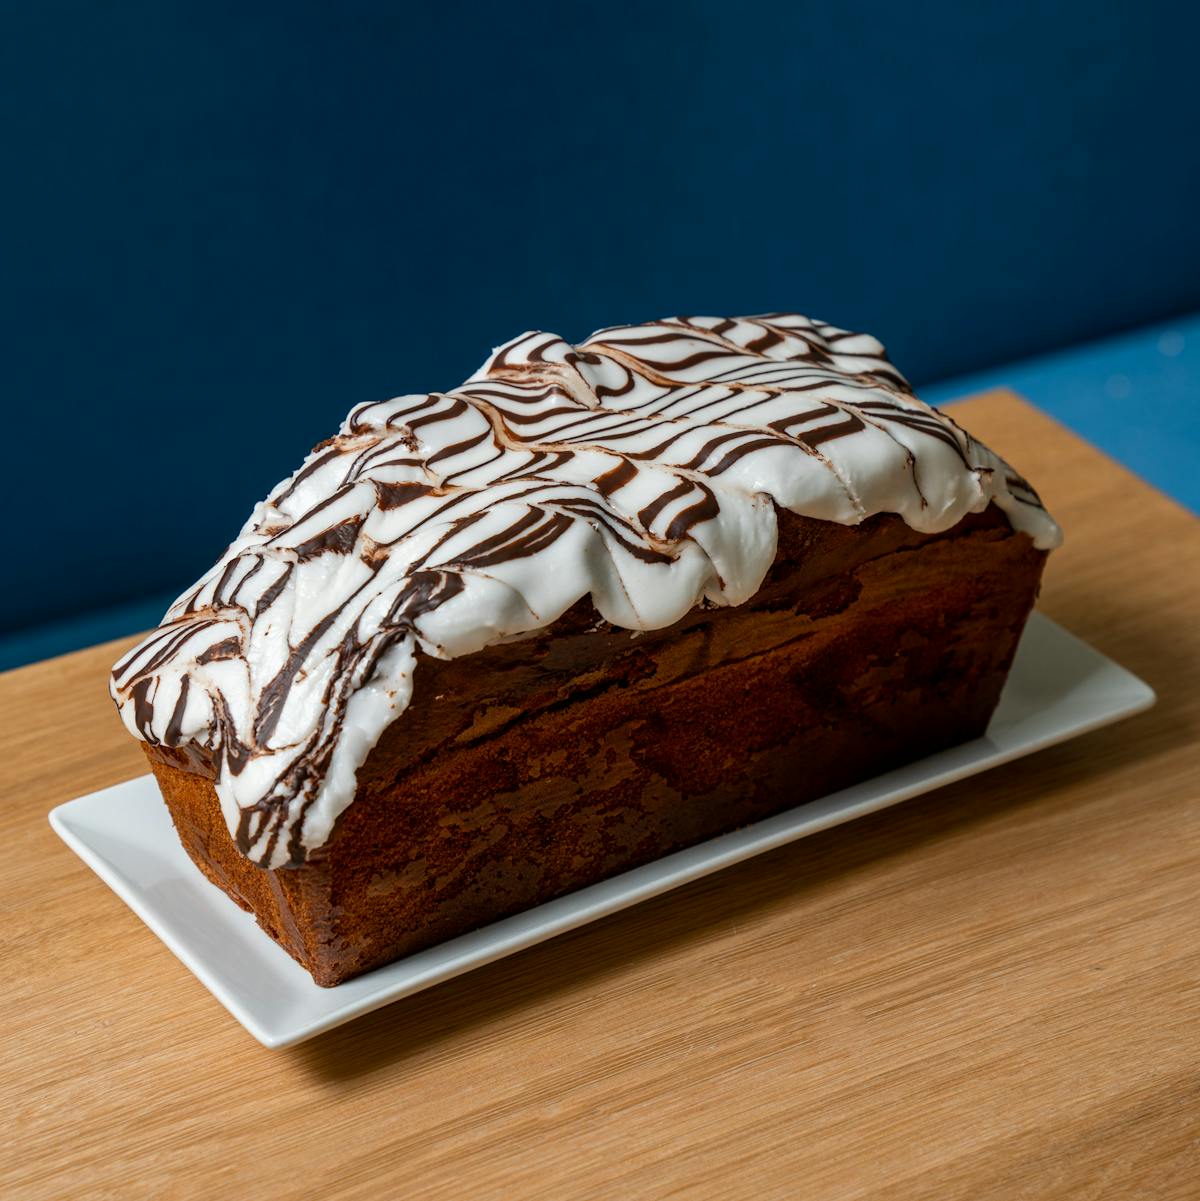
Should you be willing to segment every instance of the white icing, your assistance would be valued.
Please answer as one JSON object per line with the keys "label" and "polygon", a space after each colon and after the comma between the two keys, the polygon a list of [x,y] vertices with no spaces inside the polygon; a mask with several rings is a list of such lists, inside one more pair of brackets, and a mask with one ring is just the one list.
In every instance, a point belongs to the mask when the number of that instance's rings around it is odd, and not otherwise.
{"label": "white icing", "polygon": [[[994,454],[913,396],[875,339],[786,314],[750,319],[690,318],[601,331],[575,349],[551,334],[528,333],[498,349],[472,378],[452,392],[359,405],[332,439],[257,507],[239,536],[208,574],[170,608],[161,627],[114,668],[112,691],[125,724],[137,738],[210,751],[224,815],[247,855],[269,868],[297,861],[324,843],[355,792],[356,773],[385,728],[402,714],[411,696],[418,652],[452,658],[542,630],[585,595],[607,622],[636,631],[670,626],[704,598],[718,605],[740,605],[757,591],[776,551],[775,504],[812,518],[852,525],[876,513],[896,513],[914,530],[936,534],[993,502],[1042,549],[1058,545],[1060,531],[1025,483]],[[606,495],[603,476],[624,466],[630,478]],[[413,607],[431,588],[443,603]]]}

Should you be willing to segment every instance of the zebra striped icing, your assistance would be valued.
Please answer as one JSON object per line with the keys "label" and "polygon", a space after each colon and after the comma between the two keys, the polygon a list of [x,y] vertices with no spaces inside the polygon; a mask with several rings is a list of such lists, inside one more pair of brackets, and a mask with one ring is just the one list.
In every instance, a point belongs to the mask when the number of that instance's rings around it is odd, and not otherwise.
{"label": "zebra striped icing", "polygon": [[468,381],[451,391],[363,404],[254,510],[237,539],[208,573],[170,607],[161,626],[114,667],[111,691],[129,731],[151,744],[200,747],[213,762],[225,819],[244,854],[267,868],[298,864],[323,843],[355,792],[355,774],[386,727],[404,714],[422,653],[453,658],[547,627],[584,596],[616,627],[653,630],[677,621],[701,601],[734,606],[755,595],[776,552],[776,506],[824,521],[853,525],[876,513],[895,513],[918,532],[940,532],[993,502],[1042,549],[1058,545],[1059,530],[1025,480],[946,417],[916,399],[877,341],[790,313],[748,318],[682,318],[600,331],[576,347],[548,333],[528,333],[497,349]]}

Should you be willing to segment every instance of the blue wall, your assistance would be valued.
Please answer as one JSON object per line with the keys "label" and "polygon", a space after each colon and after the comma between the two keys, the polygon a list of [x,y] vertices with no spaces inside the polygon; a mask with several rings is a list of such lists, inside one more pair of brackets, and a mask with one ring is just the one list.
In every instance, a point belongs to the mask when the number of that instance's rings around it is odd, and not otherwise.
{"label": "blue wall", "polygon": [[496,342],[536,325],[574,338],[602,325],[681,312],[746,312],[792,307],[881,335],[910,377],[923,382],[1200,307],[1200,127],[1196,80],[1200,9],[1179,4],[977,5],[647,3],[634,5],[39,3],[5,14],[0,44],[6,177],[1,199],[10,531],[24,550],[21,578],[0,591],[0,631],[10,631],[181,587],[211,562],[258,498],[360,399],[456,384]]}

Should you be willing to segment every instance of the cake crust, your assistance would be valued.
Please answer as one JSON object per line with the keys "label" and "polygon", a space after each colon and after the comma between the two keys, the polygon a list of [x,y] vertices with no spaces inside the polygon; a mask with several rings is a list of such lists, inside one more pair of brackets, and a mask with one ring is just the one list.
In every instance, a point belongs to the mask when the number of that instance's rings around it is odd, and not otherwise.
{"label": "cake crust", "polygon": [[199,751],[147,745],[146,751],[183,844],[202,872],[255,916],[266,931],[326,986],[681,848],[984,733],[1037,591],[1045,556],[993,506],[941,534],[920,534],[892,515],[847,527],[780,512],[777,559],[758,593],[743,606],[698,608],[667,629],[645,633],[614,628],[586,604],[576,605],[547,630],[520,642],[497,645],[465,659],[422,662],[423,687],[404,718],[387,729],[359,771],[357,800],[343,812],[327,843],[300,865],[267,870],[245,857],[230,835],[214,785],[216,766]]}

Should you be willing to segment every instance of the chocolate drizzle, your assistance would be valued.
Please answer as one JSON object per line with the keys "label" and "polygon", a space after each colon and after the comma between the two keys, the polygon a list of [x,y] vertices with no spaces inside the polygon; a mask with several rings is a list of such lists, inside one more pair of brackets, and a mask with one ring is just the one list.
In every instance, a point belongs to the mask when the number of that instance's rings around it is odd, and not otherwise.
{"label": "chocolate drizzle", "polygon": [[220,562],[169,611],[163,625],[114,668],[112,693],[131,732],[150,743],[197,748],[213,764],[226,818],[243,852],[266,867],[296,864],[323,842],[353,794],[355,773],[379,735],[409,704],[417,651],[448,658],[471,653],[501,639],[544,628],[587,594],[605,621],[628,628],[657,628],[676,621],[697,604],[739,604],[755,593],[775,553],[775,505],[820,519],[852,525],[877,512],[897,512],[915,529],[936,533],[993,501],[1042,547],[1056,545],[1059,532],[1026,482],[947,418],[917,400],[874,339],[791,314],[753,318],[682,318],[599,331],[577,348],[548,333],[528,333],[501,348],[459,389],[362,405],[254,513]]}

